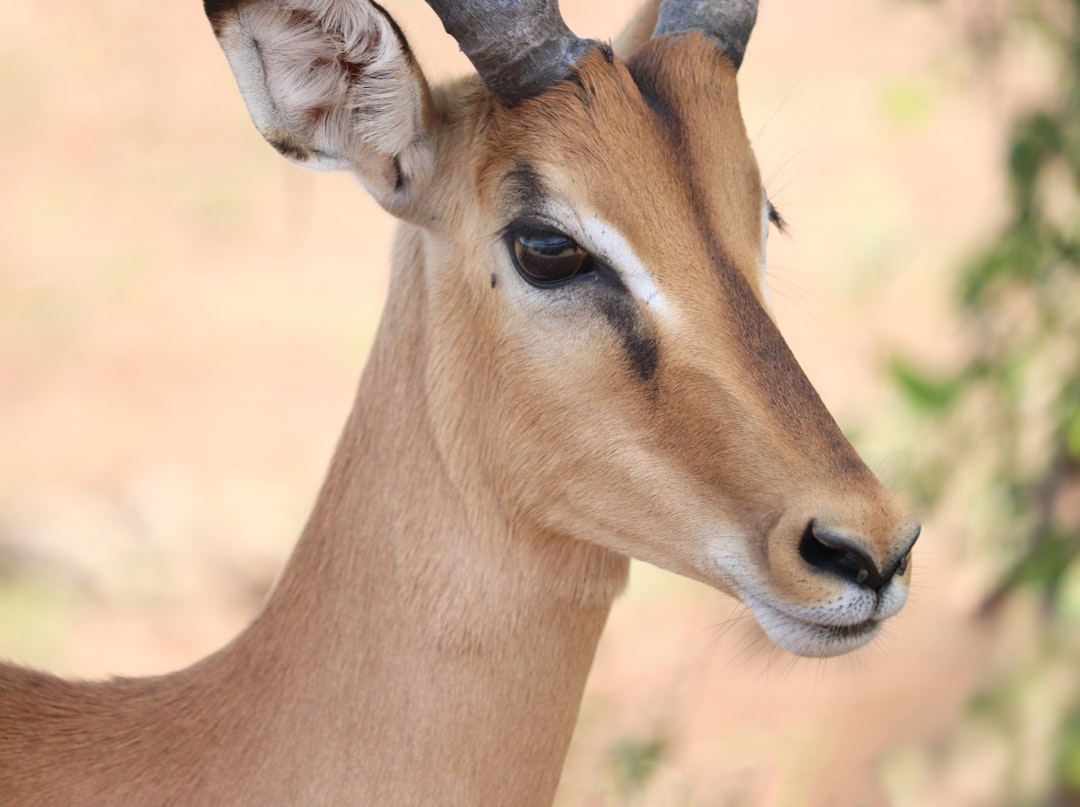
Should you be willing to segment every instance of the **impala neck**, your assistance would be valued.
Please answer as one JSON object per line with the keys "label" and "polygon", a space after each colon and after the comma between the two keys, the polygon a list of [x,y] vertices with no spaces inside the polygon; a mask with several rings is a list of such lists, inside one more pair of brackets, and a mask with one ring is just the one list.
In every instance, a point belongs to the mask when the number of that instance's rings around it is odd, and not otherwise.
{"label": "impala neck", "polygon": [[320,779],[320,788],[342,786],[342,797],[363,794],[369,803],[432,804],[542,804],[551,802],[596,646],[612,600],[626,580],[627,559],[567,537],[520,534],[496,508],[467,501],[451,480],[433,435],[432,412],[425,393],[425,297],[418,233],[399,240],[395,274],[389,303],[351,415],[309,524],[263,613],[235,644],[205,664],[207,675],[250,679],[247,730],[257,721],[261,748],[279,760],[267,770],[276,792],[301,776]]}

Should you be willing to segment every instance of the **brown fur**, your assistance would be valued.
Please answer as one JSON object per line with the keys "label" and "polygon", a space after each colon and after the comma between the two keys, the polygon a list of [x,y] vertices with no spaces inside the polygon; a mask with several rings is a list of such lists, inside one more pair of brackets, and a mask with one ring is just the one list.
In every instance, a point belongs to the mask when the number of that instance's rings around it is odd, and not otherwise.
{"label": "brown fur", "polygon": [[[632,555],[729,590],[735,584],[705,560],[709,546],[742,552],[777,600],[815,607],[836,598],[842,582],[809,568],[796,549],[809,519],[824,519],[857,535],[881,567],[909,547],[908,530],[885,492],[847,444],[765,312],[757,282],[761,185],[738,110],[734,68],[714,46],[698,35],[638,44],[639,33],[620,41],[627,63],[590,54],[574,79],[510,110],[498,108],[474,80],[433,90],[417,142],[430,149],[429,174],[418,170],[387,206],[420,223],[402,225],[387,310],[326,483],[288,566],[262,614],[234,643],[187,670],[159,678],[83,683],[0,665],[0,800],[11,805],[299,804],[519,805],[550,804],[597,640]],[[676,313],[663,318],[611,290],[585,289],[544,297],[517,278],[495,234],[534,200],[508,177],[527,164],[546,193],[578,209],[593,209],[626,236]],[[652,345],[653,371],[644,374],[633,353]]]}

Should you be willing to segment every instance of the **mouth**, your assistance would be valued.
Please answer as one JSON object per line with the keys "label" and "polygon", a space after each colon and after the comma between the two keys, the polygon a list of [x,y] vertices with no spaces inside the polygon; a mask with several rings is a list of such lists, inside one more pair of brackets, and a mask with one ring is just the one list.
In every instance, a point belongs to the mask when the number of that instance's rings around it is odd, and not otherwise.
{"label": "mouth", "polygon": [[851,625],[821,625],[813,623],[804,623],[803,628],[806,633],[815,637],[818,643],[818,647],[825,649],[824,653],[815,652],[806,655],[835,655],[848,652],[864,645],[874,638],[880,630],[882,622],[872,619]]}
{"label": "mouth", "polygon": [[897,578],[882,591],[874,595],[860,587],[848,586],[825,602],[815,603],[788,603],[776,596],[768,585],[748,575],[721,568],[722,587],[749,609],[759,626],[770,640],[782,649],[799,656],[821,658],[836,656],[854,651],[866,645],[879,635],[885,622],[900,611],[906,599],[907,587],[899,583]]}
{"label": "mouth", "polygon": [[872,618],[849,624],[823,624],[795,617],[759,600],[752,601],[744,600],[768,637],[780,647],[796,655],[821,658],[844,654],[860,648],[869,642],[881,631],[882,620]]}

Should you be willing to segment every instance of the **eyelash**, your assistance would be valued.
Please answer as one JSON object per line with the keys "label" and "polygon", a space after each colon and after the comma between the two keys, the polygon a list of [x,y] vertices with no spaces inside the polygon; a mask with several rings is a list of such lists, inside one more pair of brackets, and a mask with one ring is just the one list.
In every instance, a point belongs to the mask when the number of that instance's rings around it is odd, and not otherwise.
{"label": "eyelash", "polygon": [[786,233],[787,223],[783,216],[771,202],[767,200],[768,210],[768,218],[772,225],[776,227],[779,233]]}

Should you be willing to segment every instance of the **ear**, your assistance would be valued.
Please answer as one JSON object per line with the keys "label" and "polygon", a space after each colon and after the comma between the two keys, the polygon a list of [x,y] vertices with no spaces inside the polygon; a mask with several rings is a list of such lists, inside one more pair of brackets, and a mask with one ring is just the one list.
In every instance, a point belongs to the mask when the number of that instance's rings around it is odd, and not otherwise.
{"label": "ear", "polygon": [[432,172],[432,103],[429,88],[398,26],[379,5],[361,0],[205,0],[205,11],[228,60],[255,126],[268,142],[291,161],[314,169],[351,169],[380,204],[397,216],[415,216],[421,187]]}
{"label": "ear", "polygon": [[614,41],[613,48],[616,55],[622,60],[627,60],[646,42],[652,38],[658,19],[658,13],[661,0],[645,0],[644,4]]}

